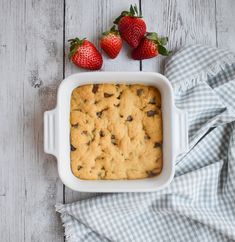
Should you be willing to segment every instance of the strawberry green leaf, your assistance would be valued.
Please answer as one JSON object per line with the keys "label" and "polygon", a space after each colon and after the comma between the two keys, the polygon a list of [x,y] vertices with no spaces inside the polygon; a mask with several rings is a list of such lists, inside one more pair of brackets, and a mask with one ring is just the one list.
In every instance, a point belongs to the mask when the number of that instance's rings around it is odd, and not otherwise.
{"label": "strawberry green leaf", "polygon": [[71,51],[75,48],[77,44],[76,43],[73,43],[72,45],[71,43],[70,50]]}
{"label": "strawberry green leaf", "polygon": [[134,10],[137,16],[138,16],[138,9],[136,3],[134,6]]}
{"label": "strawberry green leaf", "polygon": [[76,37],[77,38],[71,39],[69,39],[68,42],[70,42],[70,51],[68,55],[69,59],[74,55],[77,50],[79,46],[81,46],[83,42],[86,38],[84,38],[80,40],[80,39]]}
{"label": "strawberry green leaf", "polygon": [[124,16],[129,16],[131,14],[127,11],[122,11],[121,15]]}
{"label": "strawberry green leaf", "polygon": [[133,16],[135,15],[135,11],[133,6],[131,4],[130,9],[130,15]]}
{"label": "strawberry green leaf", "polygon": [[72,56],[76,53],[77,49],[78,48],[75,48],[71,50],[70,51],[68,55],[68,57],[70,60]]}
{"label": "strawberry green leaf", "polygon": [[114,24],[118,24],[118,23],[122,17],[127,16],[135,17],[138,18],[142,18],[142,14],[141,11],[139,15],[138,10],[136,3],[134,6],[130,5],[130,10],[128,11],[122,11],[121,15],[114,20],[113,22]]}
{"label": "strawberry green leaf", "polygon": [[148,32],[146,36],[149,40],[157,41],[158,40],[158,36],[157,33],[153,32]]}
{"label": "strawberry green leaf", "polygon": [[119,35],[119,31],[117,30],[115,25],[113,25],[109,31],[106,31],[101,34],[104,36],[106,36],[110,34],[111,33],[117,35]]}
{"label": "strawberry green leaf", "polygon": [[109,31],[106,31],[101,34],[104,35],[104,36],[109,34]]}
{"label": "strawberry green leaf", "polygon": [[168,37],[160,37],[159,39],[159,43],[164,46],[165,45],[166,45],[168,41]]}
{"label": "strawberry green leaf", "polygon": [[113,25],[110,30],[110,32],[115,32],[116,31],[116,27],[117,26]]}
{"label": "strawberry green leaf", "polygon": [[113,22],[114,24],[118,24],[121,18],[125,16],[130,16],[130,12],[126,11],[123,11],[120,16],[116,18]]}
{"label": "strawberry green leaf", "polygon": [[120,20],[122,17],[121,15],[113,21],[114,24],[118,24]]}
{"label": "strawberry green leaf", "polygon": [[158,45],[158,50],[159,54],[163,55],[164,56],[169,56],[171,53],[171,51],[169,51],[162,45]]}

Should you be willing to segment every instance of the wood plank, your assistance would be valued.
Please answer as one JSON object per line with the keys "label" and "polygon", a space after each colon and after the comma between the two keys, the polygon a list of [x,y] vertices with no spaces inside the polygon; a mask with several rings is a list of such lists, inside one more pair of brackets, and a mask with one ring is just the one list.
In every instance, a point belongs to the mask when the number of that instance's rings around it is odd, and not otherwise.
{"label": "wood plank", "polygon": [[[177,0],[142,0],[142,10],[144,18],[147,24],[147,28],[150,33],[154,31],[161,35],[170,37],[168,46],[171,50],[175,51],[184,45],[200,43],[205,44],[216,45],[215,13],[215,0],[198,1],[192,0],[185,0],[181,1]],[[152,71],[163,72],[164,66],[164,56],[152,59],[143,61],[142,68],[145,71]],[[224,2],[220,4],[224,4]]]}
{"label": "wood plank", "polygon": [[[100,0],[85,0],[81,1],[66,1],[65,26],[65,31],[66,35],[65,40],[67,40],[76,36],[81,37],[86,37],[98,46],[98,42],[100,34],[112,26],[112,22],[124,9],[129,9],[130,5],[134,3],[138,4],[137,0],[132,1],[128,0],[124,0],[116,1],[108,0],[104,1]],[[139,71],[139,61],[132,60],[127,56],[127,52],[131,52],[130,51],[125,44],[124,47],[118,57],[114,60],[110,60],[103,54],[104,62],[102,70],[109,71]],[[91,195],[92,194],[74,192],[67,188],[65,188],[65,201],[66,203],[78,200]],[[76,72],[80,72],[84,70],[81,70],[70,63],[66,57],[65,72],[66,76]],[[66,43],[66,53],[68,53],[68,47]]]}
{"label": "wood plank", "polygon": [[217,43],[218,47],[223,48],[227,48],[235,52],[235,47],[234,43],[235,37],[235,19],[234,15],[235,11],[235,1],[233,0],[219,1],[214,0],[216,1],[216,16],[217,36]]}
{"label": "wood plank", "polygon": [[59,217],[55,212],[54,206],[57,201],[63,202],[63,187],[58,178],[56,163],[54,158],[43,154],[43,112],[55,106],[55,98],[56,88],[63,75],[62,67],[63,53],[63,0],[43,1],[36,1],[32,0],[23,2],[15,0],[2,0],[0,4],[0,74],[1,78],[0,99],[1,112],[0,123],[0,164],[0,215],[0,227],[1,241],[63,241],[63,231]]}

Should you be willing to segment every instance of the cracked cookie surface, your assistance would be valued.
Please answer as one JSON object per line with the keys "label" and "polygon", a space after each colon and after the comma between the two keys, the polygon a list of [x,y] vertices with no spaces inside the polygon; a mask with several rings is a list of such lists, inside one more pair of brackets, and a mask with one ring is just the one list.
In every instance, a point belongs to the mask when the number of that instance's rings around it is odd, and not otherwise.
{"label": "cracked cookie surface", "polygon": [[71,98],[70,124],[71,126],[70,134],[71,150],[71,167],[73,174],[81,179],[91,180],[102,179],[138,179],[155,176],[161,172],[162,166],[162,125],[161,102],[161,96],[158,90],[154,87],[141,85],[108,84],[83,85],[73,90]]}

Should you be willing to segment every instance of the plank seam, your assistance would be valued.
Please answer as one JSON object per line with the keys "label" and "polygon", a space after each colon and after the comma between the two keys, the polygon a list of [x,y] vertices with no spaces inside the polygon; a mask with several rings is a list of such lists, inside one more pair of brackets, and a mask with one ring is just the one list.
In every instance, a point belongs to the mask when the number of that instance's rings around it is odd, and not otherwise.
{"label": "plank seam", "polygon": [[[66,0],[63,0],[63,80],[65,77],[65,23],[66,7]],[[66,185],[62,184],[63,188],[62,194],[63,194],[62,198],[63,202],[64,205],[65,203],[65,186]],[[64,235],[63,241],[66,242],[65,232]]]}
{"label": "plank seam", "polygon": [[[65,22],[66,6],[66,0],[63,0],[63,80],[65,77]],[[63,183],[63,204],[65,204],[65,186]],[[65,242],[65,235],[64,237],[64,242]]]}

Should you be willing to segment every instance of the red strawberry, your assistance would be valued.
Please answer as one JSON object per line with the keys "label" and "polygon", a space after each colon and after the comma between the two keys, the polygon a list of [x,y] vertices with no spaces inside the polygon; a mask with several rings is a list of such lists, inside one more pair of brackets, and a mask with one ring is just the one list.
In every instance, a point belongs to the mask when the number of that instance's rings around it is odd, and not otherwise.
{"label": "red strawberry", "polygon": [[70,43],[70,49],[69,58],[73,63],[79,67],[86,69],[93,70],[99,70],[101,67],[103,62],[101,54],[99,52],[93,44],[89,41],[84,39],[80,40],[81,39],[77,38],[68,40]]}
{"label": "red strawberry", "polygon": [[122,47],[122,40],[120,36],[118,31],[116,29],[114,25],[110,30],[111,31],[104,32],[100,40],[100,46],[105,53],[111,58],[114,59],[119,53]]}
{"label": "red strawberry", "polygon": [[118,28],[122,38],[133,48],[136,48],[139,44],[141,40],[144,36],[146,31],[146,25],[141,15],[138,14],[137,6],[135,4],[134,8],[131,4],[130,9],[130,11],[123,11],[119,17],[113,22],[118,25]]}
{"label": "red strawberry", "polygon": [[138,47],[132,51],[132,58],[136,60],[140,60],[152,58],[158,55],[159,54],[166,56],[167,56],[172,52],[170,52],[163,46],[167,44],[168,40],[168,38],[166,37],[159,37],[158,38],[157,33],[152,32],[154,33],[147,33],[146,35],[141,41]]}

